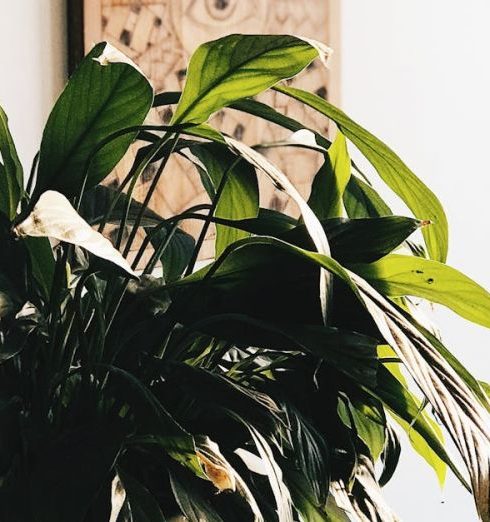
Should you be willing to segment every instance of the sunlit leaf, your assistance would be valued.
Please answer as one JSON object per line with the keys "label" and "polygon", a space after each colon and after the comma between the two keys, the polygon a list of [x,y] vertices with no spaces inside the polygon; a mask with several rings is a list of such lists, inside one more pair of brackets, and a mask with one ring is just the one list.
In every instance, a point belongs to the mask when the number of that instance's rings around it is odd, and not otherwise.
{"label": "sunlit leaf", "polygon": [[312,107],[334,121],[345,136],[352,141],[373,165],[382,179],[395,193],[401,197],[417,218],[432,221],[434,225],[424,229],[423,233],[431,258],[442,262],[446,261],[448,246],[448,229],[447,220],[443,209],[438,199],[425,185],[400,159],[396,154],[377,138],[353,121],[344,113],[319,96],[295,88],[281,86],[275,87],[278,91],[288,95]]}
{"label": "sunlit leaf", "polygon": [[247,35],[233,34],[201,45],[193,54],[189,64],[186,83],[171,123],[201,123],[206,121],[211,114],[239,99],[254,96],[284,79],[291,78],[303,70],[319,53],[318,48],[305,40],[294,36],[272,35]]}
{"label": "sunlit leaf", "polygon": [[325,155],[325,161],[313,180],[311,192],[308,203],[319,219],[325,219],[335,217],[343,217],[344,213],[342,198],[346,187],[349,181],[351,173],[351,164],[346,141],[342,133],[338,132],[334,141]]}
{"label": "sunlit leaf", "polygon": [[459,271],[439,262],[417,257],[392,254],[369,265],[356,265],[355,271],[382,293],[394,297],[408,295],[421,297],[433,302],[445,305],[466,319],[490,328],[490,293]]}

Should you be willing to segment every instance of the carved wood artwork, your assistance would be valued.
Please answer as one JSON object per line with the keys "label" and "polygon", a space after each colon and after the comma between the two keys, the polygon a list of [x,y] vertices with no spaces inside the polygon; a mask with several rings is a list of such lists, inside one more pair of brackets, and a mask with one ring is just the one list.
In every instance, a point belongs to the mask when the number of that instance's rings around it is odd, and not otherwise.
{"label": "carved wood artwork", "polygon": [[[231,33],[296,34],[316,39],[336,48],[337,0],[86,0],[84,20],[85,50],[89,50],[95,41],[107,40],[133,59],[149,77],[156,92],[182,90],[189,56],[199,44]],[[150,204],[153,209],[163,216],[175,214],[193,205],[209,201],[202,187],[195,168],[185,159],[174,154],[168,165]],[[226,109],[215,115],[212,122],[222,130],[250,145],[284,139],[290,133],[281,128],[230,109]],[[304,196],[308,195],[309,185],[321,162],[320,154],[297,148],[267,151],[268,158],[286,173]],[[329,72],[319,62],[315,62],[298,78],[293,80],[292,84],[315,92],[336,102],[338,71],[335,66]],[[260,95],[259,100],[272,104],[278,110],[323,132],[328,132],[326,119],[282,95],[270,92]],[[261,179],[261,205],[286,211],[292,214],[298,213],[293,203],[275,189],[265,179]],[[135,156],[131,150],[118,166],[110,183],[115,183],[126,174]],[[135,194],[137,199],[142,199],[156,169],[153,164],[144,174]],[[172,115],[170,106],[151,113],[152,122],[167,123]],[[199,233],[202,222],[188,221],[182,224],[183,228],[195,236]],[[207,240],[200,257],[207,258],[213,255],[212,241]]]}

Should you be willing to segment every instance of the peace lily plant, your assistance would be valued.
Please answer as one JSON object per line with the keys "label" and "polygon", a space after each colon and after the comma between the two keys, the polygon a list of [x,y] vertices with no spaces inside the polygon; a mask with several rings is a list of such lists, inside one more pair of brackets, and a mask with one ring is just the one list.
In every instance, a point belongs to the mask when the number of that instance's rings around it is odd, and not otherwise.
{"label": "peace lily plant", "polygon": [[[471,375],[450,352],[432,326],[416,319],[414,300],[441,303],[472,322],[490,327],[490,294],[476,283],[445,263],[448,246],[447,221],[439,200],[387,146],[320,96],[284,84],[324,52],[319,44],[293,36],[232,35],[201,45],[190,59],[184,92],[155,93],[139,68],[105,43],[96,45],[76,70],[51,112],[30,175],[24,176],[3,111],[0,122],[0,520],[12,522],[162,522],[181,515],[190,521],[393,521],[398,519],[379,493],[396,471],[401,448],[410,445],[433,469],[442,485],[448,468],[474,497],[479,520],[490,522],[489,499],[490,440],[488,386]],[[296,138],[276,145],[309,147],[323,159],[306,202],[283,173],[255,147],[249,147],[206,123],[219,110],[241,111],[290,130]],[[166,164],[173,153],[193,163],[210,202],[164,219],[147,206],[161,176],[175,175]],[[338,128],[333,140],[253,98],[271,88],[320,113]],[[387,186],[406,204],[412,216],[396,216],[349,158],[348,141],[357,147]],[[297,203],[301,219],[259,207],[258,175],[263,176]],[[132,144],[138,147],[132,167],[116,189],[101,184]],[[216,224],[215,260],[197,271],[194,267],[210,224]],[[167,126],[143,124],[151,108],[174,104],[172,121]],[[152,163],[158,168],[142,203],[131,198],[136,182]],[[202,221],[202,233],[195,239],[180,229],[190,219]],[[127,260],[137,233],[145,237],[135,259]],[[460,455],[456,466],[443,438],[449,436]],[[109,225],[118,227],[112,242],[103,235]],[[145,269],[135,270],[147,252]]]}

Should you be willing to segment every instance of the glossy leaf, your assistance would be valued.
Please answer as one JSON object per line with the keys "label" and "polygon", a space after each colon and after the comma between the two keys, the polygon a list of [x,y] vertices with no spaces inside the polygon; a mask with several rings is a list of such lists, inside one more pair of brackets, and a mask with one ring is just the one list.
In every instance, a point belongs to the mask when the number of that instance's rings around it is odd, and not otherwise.
{"label": "glossy leaf", "polygon": [[[209,183],[203,183],[208,189],[208,194],[213,200],[224,176],[226,176],[225,184],[221,193],[214,213],[215,217],[233,220],[255,218],[259,211],[259,192],[256,174],[254,169],[248,162],[242,161],[237,162],[237,156],[233,154],[225,147],[214,144],[197,145],[190,147],[190,153],[198,159],[198,168],[201,172],[201,176],[209,177]],[[249,235],[244,231],[216,225],[215,254],[217,258],[228,245]]]}
{"label": "glossy leaf", "polygon": [[394,297],[409,295],[425,298],[433,302],[443,304],[465,318],[483,326],[490,327],[490,293],[459,271],[444,264],[418,257],[398,255],[393,254],[369,265],[359,265],[354,269],[382,293]]}
{"label": "glossy leaf", "polygon": [[13,219],[17,211],[17,207],[23,191],[23,169],[17,154],[13,139],[9,129],[7,116],[0,106],[0,206],[0,212],[3,212],[9,219]]}
{"label": "glossy leaf", "polygon": [[308,203],[319,219],[325,219],[335,217],[343,217],[344,213],[342,200],[345,189],[349,181],[351,173],[351,163],[347,148],[347,143],[342,133],[338,132],[334,141],[325,155],[325,161],[313,180],[311,192]]}
{"label": "glossy leaf", "polygon": [[351,218],[373,218],[392,215],[390,208],[386,204],[375,190],[367,183],[354,175],[352,175],[346,187],[343,197],[343,201],[347,214]]}
{"label": "glossy leaf", "polygon": [[46,190],[56,190],[68,196],[78,195],[85,179],[87,188],[96,185],[106,177],[120,160],[135,137],[136,133],[125,134],[102,145],[113,134],[129,127],[140,125],[145,118],[151,106],[153,98],[152,89],[148,81],[136,66],[127,58],[108,44],[104,42],[95,46],[83,60],[71,78],[58,100],[50,115],[44,130],[40,151],[38,175],[35,190],[35,200]]}
{"label": "glossy leaf", "polygon": [[448,229],[447,220],[443,209],[438,199],[425,185],[401,160],[396,154],[377,138],[353,121],[344,113],[319,96],[294,88],[281,86],[275,88],[280,92],[288,95],[317,110],[335,122],[343,134],[356,145],[376,169],[381,178],[395,193],[401,197],[417,218],[432,221],[434,225],[423,231],[424,236],[431,258],[438,261],[445,262],[448,248]]}
{"label": "glossy leaf", "polygon": [[308,42],[297,37],[276,35],[244,35],[234,34],[201,45],[193,54],[189,64],[186,83],[171,123],[203,123],[215,112],[239,99],[256,95],[284,79],[293,77],[305,68],[318,54],[318,50]]}

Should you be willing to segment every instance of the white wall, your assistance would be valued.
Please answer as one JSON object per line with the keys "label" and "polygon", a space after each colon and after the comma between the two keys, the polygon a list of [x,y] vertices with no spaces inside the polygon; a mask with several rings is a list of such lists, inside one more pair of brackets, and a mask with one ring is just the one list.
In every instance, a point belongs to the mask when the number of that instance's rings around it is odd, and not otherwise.
{"label": "white wall", "polygon": [[64,0],[0,0],[0,69],[1,73],[0,84],[0,104],[8,115],[11,128],[24,168],[29,168],[33,157],[38,150],[43,126],[53,103],[63,86],[66,73],[66,21]]}
{"label": "white wall", "polygon": [[[490,162],[486,156],[490,139],[490,78],[489,67],[490,33],[487,26],[490,19],[490,2],[486,0],[342,0],[341,50],[342,75],[341,84],[342,106],[346,112],[388,143],[435,192],[445,205],[450,225],[450,246],[449,263],[465,272],[486,287],[490,288],[489,246]],[[473,521],[477,519],[471,500],[452,479],[441,495],[434,477],[407,449],[400,471],[402,475],[386,488],[387,495],[404,520],[423,520]],[[447,345],[482,379],[490,380],[490,332],[468,323],[448,311],[437,311],[437,318]]]}

